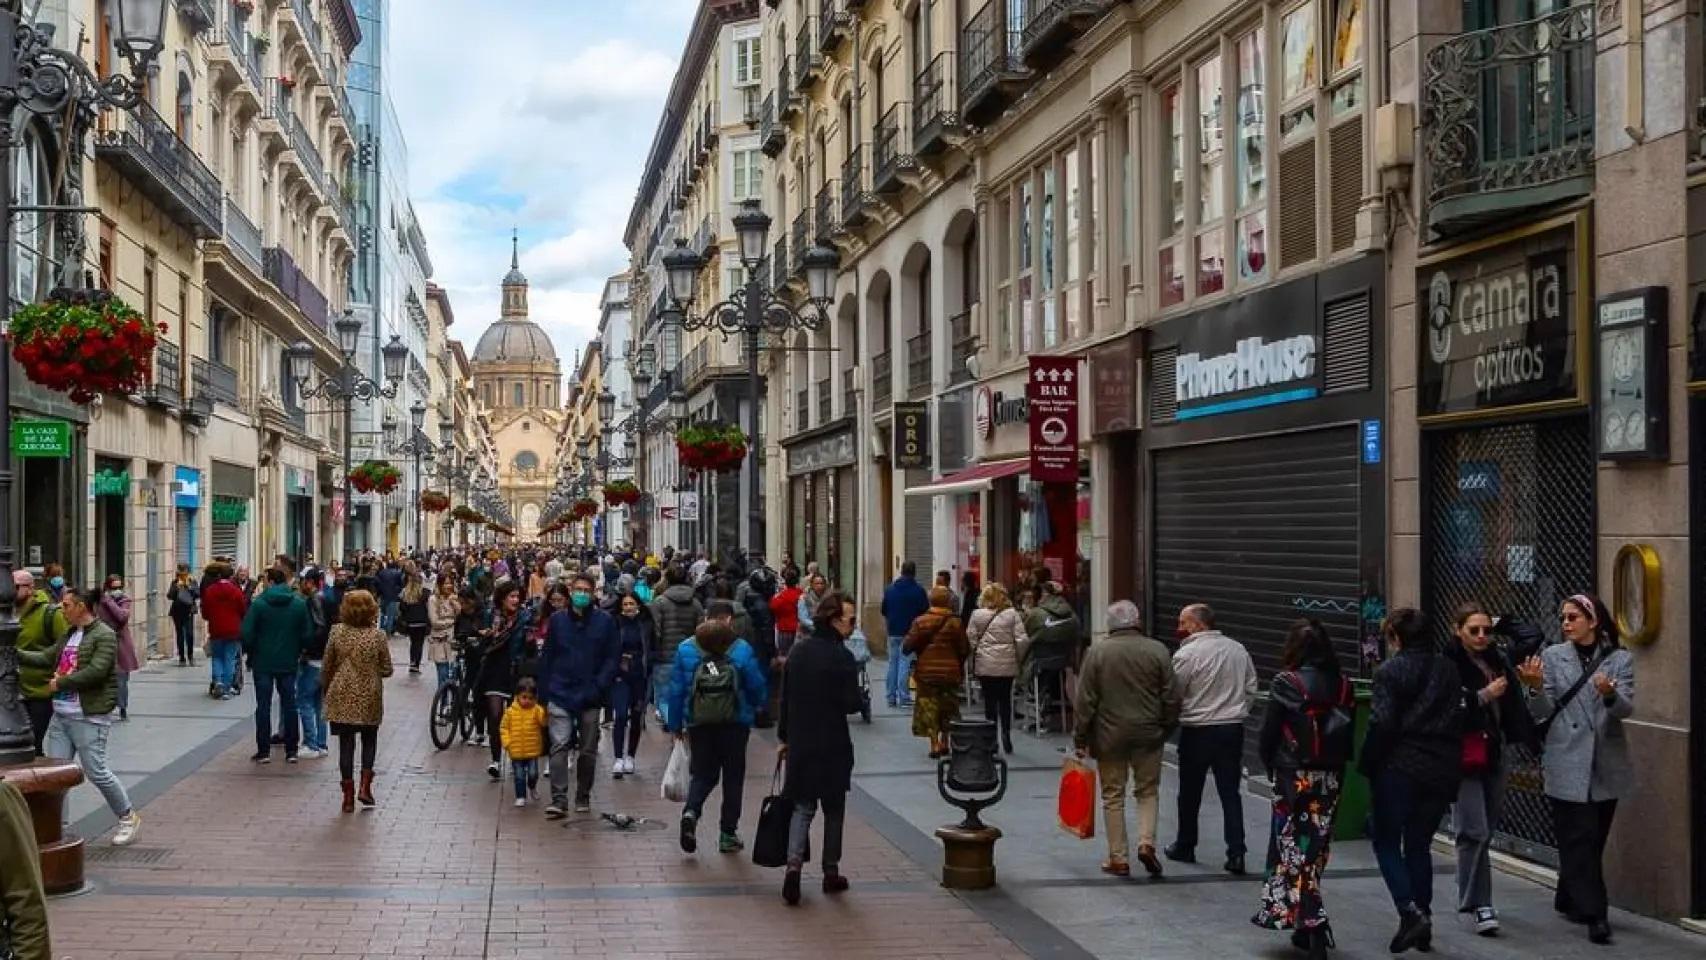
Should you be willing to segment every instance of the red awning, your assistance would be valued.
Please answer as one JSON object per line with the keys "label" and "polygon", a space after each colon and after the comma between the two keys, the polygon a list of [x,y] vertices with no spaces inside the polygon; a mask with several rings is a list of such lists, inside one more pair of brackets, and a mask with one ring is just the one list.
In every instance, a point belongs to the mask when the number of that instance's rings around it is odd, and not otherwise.
{"label": "red awning", "polygon": [[976,465],[938,479],[930,483],[905,489],[905,496],[930,496],[976,492],[990,489],[994,480],[1017,475],[1028,470],[1030,463],[1029,458],[1020,458]]}

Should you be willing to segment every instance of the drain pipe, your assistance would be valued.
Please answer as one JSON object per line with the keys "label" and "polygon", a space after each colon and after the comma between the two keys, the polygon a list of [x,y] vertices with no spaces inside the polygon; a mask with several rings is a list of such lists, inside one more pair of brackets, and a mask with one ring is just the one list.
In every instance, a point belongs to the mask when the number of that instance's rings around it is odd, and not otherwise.
{"label": "drain pipe", "polygon": [[1624,132],[1635,144],[1643,143],[1646,137],[1644,122],[1644,13],[1642,0],[1623,0],[1623,25],[1626,46],[1625,63],[1625,92],[1624,105],[1625,123]]}

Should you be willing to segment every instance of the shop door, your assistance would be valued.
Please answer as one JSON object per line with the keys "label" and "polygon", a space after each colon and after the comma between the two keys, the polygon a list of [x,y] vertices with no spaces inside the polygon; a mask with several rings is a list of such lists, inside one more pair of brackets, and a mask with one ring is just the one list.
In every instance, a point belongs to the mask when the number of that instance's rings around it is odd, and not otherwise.
{"label": "shop door", "polygon": [[157,650],[157,627],[167,612],[161,604],[161,583],[165,574],[160,568],[160,556],[162,547],[159,511],[157,507],[150,506],[146,511],[145,522],[145,600],[146,604],[145,629],[146,656],[153,656]]}
{"label": "shop door", "polygon": [[[1440,641],[1445,642],[1449,618],[1459,605],[1474,600],[1497,618],[1517,618],[1541,626],[1550,641],[1561,641],[1557,616],[1562,600],[1573,592],[1592,590],[1595,582],[1595,460],[1587,419],[1575,418],[1474,428],[1431,437],[1426,531],[1424,603],[1440,622]],[[1496,841],[1503,849],[1540,862],[1556,864],[1555,839],[1537,758],[1518,747],[1502,823]]]}
{"label": "shop door", "polygon": [[1171,637],[1179,610],[1194,602],[1207,602],[1217,615],[1217,626],[1248,648],[1264,679],[1277,671],[1288,625],[1301,616],[1316,617],[1325,624],[1347,670],[1358,664],[1360,613],[1359,538],[1359,433],[1353,425],[1160,451],[1154,460],[1154,622],[1160,636]]}

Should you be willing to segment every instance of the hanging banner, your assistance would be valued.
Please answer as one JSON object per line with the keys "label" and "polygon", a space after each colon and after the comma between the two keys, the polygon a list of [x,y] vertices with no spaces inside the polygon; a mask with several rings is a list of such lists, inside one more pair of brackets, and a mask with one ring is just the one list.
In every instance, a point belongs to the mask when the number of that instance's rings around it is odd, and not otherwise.
{"label": "hanging banner", "polygon": [[678,519],[683,522],[698,522],[700,518],[699,501],[699,493],[690,491],[684,491],[679,494],[679,514]]}
{"label": "hanging banner", "polygon": [[1089,369],[1092,380],[1092,432],[1099,435],[1136,429],[1138,361],[1135,336],[1128,335],[1089,351]]}
{"label": "hanging banner", "polygon": [[1078,479],[1079,389],[1079,357],[1040,357],[1032,356],[1030,360],[1026,394],[1029,408],[1030,445],[1030,477],[1035,483],[1061,482],[1076,483]]}
{"label": "hanging banner", "polygon": [[930,469],[931,463],[929,410],[927,401],[897,402],[893,404],[894,438],[894,466],[898,469]]}

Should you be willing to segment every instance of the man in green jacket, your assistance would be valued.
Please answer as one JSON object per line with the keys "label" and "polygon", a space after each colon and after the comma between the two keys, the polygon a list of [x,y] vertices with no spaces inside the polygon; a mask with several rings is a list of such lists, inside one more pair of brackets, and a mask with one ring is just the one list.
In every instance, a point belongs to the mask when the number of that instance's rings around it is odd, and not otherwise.
{"label": "man in green jacket", "polygon": [[267,587],[249,607],[242,624],[241,637],[243,649],[254,677],[256,742],[257,750],[250,760],[260,764],[269,763],[272,737],[271,710],[273,693],[276,688],[280,704],[280,727],[283,737],[287,763],[297,762],[300,727],[296,706],[296,676],[302,651],[312,637],[313,622],[304,598],[288,585],[288,573],[275,565],[266,571]]}
{"label": "man in green jacket", "polygon": [[[16,595],[19,599],[19,631],[17,647],[20,651],[49,649],[69,632],[62,610],[45,589],[36,589],[33,576],[27,569],[17,569],[13,574]],[[48,682],[52,675],[52,669],[19,666],[19,680],[21,693],[33,729],[36,755],[43,755],[43,744],[53,713],[51,694],[48,689]]]}
{"label": "man in green jacket", "polygon": [[0,956],[10,956],[22,960],[51,960],[48,921],[43,881],[31,816],[21,793],[11,782],[0,779]]}
{"label": "man in green jacket", "polygon": [[52,648],[19,652],[19,665],[52,670],[46,687],[51,694],[53,715],[45,742],[46,756],[79,762],[88,781],[96,786],[120,822],[112,841],[116,846],[133,843],[141,822],[120,779],[110,770],[107,754],[113,714],[118,700],[118,638],[111,628],[93,616],[88,593],[68,586],[63,590],[60,601],[68,632]]}

